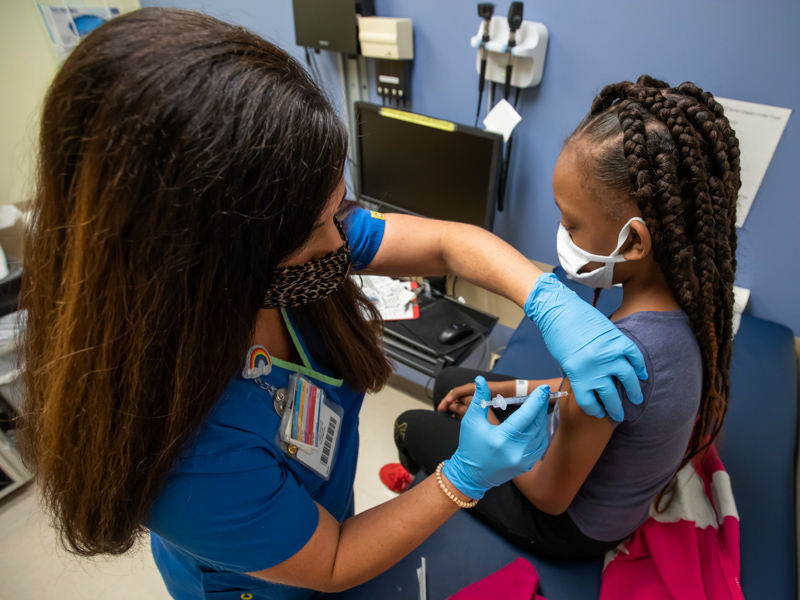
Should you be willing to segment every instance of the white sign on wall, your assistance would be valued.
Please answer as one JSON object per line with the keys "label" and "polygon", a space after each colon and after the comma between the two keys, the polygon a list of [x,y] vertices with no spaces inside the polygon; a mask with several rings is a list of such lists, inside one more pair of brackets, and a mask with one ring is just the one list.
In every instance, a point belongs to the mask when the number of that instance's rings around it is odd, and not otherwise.
{"label": "white sign on wall", "polygon": [[737,228],[742,226],[753,203],[761,183],[790,116],[791,109],[717,97],[714,99],[723,106],[725,113],[739,140],[741,156],[741,177],[742,185],[739,192],[737,210]]}
{"label": "white sign on wall", "polygon": [[63,62],[79,41],[95,28],[120,14],[120,8],[116,6],[110,6],[106,1],[102,7],[68,6],[66,2],[59,4],[38,3],[39,11],[45,25],[52,44],[56,52],[59,62]]}

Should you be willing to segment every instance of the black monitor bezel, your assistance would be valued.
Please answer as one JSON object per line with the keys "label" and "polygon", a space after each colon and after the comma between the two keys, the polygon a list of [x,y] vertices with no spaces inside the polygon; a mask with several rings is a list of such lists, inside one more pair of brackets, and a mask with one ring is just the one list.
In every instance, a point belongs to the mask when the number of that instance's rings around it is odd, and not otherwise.
{"label": "black monitor bezel", "polygon": [[[493,226],[496,209],[498,183],[503,143],[502,135],[484,130],[479,128],[453,122],[456,131],[466,133],[488,139],[493,141],[492,162],[490,168],[490,178],[493,183],[487,195],[483,227],[491,232]],[[367,102],[359,101],[355,103],[356,135],[356,149],[359,199],[383,207],[388,207],[393,211],[410,215],[428,217],[382,200],[367,195],[362,193],[363,187],[362,155],[361,132],[361,111],[365,110],[379,113],[386,106]],[[412,114],[427,117],[427,115],[422,115],[408,111],[402,111]]]}

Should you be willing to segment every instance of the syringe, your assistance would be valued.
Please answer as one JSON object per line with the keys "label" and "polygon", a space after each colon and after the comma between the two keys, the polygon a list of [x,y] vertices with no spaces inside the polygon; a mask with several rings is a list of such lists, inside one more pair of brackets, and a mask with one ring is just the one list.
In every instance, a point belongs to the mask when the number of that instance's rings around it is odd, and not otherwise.
{"label": "syringe", "polygon": [[[520,404],[529,398],[529,396],[521,396],[505,398],[498,394],[494,399],[488,401],[483,399],[481,402],[481,408],[484,408],[488,406],[505,410],[509,405]],[[569,392],[563,391],[553,392],[548,395],[548,400],[553,400],[562,397],[567,396]]]}

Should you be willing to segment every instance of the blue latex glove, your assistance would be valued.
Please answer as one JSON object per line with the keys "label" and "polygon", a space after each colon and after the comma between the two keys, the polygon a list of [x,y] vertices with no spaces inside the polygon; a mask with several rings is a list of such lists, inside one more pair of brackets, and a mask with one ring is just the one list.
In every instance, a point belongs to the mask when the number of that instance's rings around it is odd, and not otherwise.
{"label": "blue latex glove", "polygon": [[530,470],[543,455],[548,445],[546,428],[549,386],[540,386],[533,391],[525,402],[499,426],[492,425],[487,418],[489,407],[481,408],[481,400],[490,400],[490,393],[486,381],[481,375],[475,379],[476,390],[471,403],[461,422],[458,448],[452,457],[444,462],[443,473],[458,491],[473,499],[480,499],[488,489],[502,484]]}
{"label": "blue latex glove", "polygon": [[[629,400],[635,404],[640,404],[643,399],[638,379],[647,380],[647,372],[643,356],[635,344],[617,329],[613,323],[562,283],[554,274],[545,274],[539,277],[524,306],[525,314],[537,325],[552,356],[559,362],[570,381],[578,405],[590,416],[603,417],[606,411],[615,421],[622,421],[624,416],[621,401],[612,377],[616,377],[623,385]],[[603,405],[597,402],[594,392],[598,394]]]}

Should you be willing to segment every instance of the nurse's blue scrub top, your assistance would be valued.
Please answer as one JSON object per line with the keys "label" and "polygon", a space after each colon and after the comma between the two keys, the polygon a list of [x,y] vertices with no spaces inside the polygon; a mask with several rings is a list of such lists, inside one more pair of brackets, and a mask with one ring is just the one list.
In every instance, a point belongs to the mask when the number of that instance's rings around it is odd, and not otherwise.
{"label": "nurse's blue scrub top", "polygon": [[[273,371],[264,379],[277,388],[286,387],[290,374],[298,371],[324,390],[329,399],[342,406],[344,413],[336,458],[328,482],[286,455],[275,442],[280,419],[274,408],[272,397],[253,381],[242,378],[240,373],[232,380],[200,430],[195,442],[184,452],[153,507],[148,524],[154,558],[171,595],[178,600],[205,598],[224,600],[298,599],[315,597],[313,591],[268,583],[245,574],[277,565],[297,553],[308,542],[318,525],[317,501],[340,522],[353,514],[353,488],[358,450],[358,415],[364,397],[315,363],[294,324],[291,310],[281,311],[303,364],[297,365],[273,358]],[[373,259],[383,238],[385,222],[381,214],[359,209],[350,213],[344,221],[354,270],[364,269]]]}

